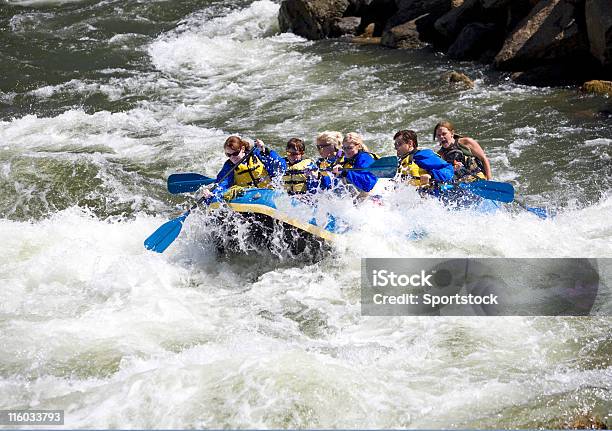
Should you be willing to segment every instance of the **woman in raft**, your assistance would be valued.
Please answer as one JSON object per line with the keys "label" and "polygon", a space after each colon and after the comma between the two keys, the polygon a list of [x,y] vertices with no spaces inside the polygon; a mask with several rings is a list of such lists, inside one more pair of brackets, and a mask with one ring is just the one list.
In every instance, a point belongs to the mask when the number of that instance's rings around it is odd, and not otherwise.
{"label": "woman in raft", "polygon": [[[198,196],[207,200],[220,200],[222,196],[229,200],[232,198],[232,191],[244,187],[272,188],[274,179],[281,176],[286,169],[286,161],[274,151],[266,147],[261,140],[254,140],[255,147],[245,160],[242,159],[251,151],[251,143],[235,135],[227,138],[223,147],[227,160],[217,175],[216,180],[217,186],[213,193],[206,188],[199,189]],[[229,170],[233,172],[225,177]]]}
{"label": "woman in raft", "polygon": [[455,179],[466,181],[480,179],[490,180],[492,178],[490,164],[488,159],[479,143],[474,139],[457,135],[453,124],[446,121],[442,121],[437,124],[434,129],[434,139],[437,140],[441,147],[437,153],[446,161],[453,164],[455,172]]}

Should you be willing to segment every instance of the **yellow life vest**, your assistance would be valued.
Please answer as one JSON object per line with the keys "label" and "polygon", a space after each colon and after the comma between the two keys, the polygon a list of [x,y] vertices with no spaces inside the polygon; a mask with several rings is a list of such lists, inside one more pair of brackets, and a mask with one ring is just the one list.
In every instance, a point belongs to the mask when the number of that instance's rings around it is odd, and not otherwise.
{"label": "yellow life vest", "polygon": [[397,172],[400,176],[402,181],[404,181],[411,185],[416,186],[421,186],[420,177],[421,175],[430,174],[426,170],[419,167],[413,160],[413,154],[406,154],[400,161]]}
{"label": "yellow life vest", "polygon": [[283,176],[285,188],[289,194],[300,194],[308,192],[306,184],[307,180],[306,169],[313,164],[312,159],[303,159],[290,166],[288,161],[288,167]]}
{"label": "yellow life vest", "polygon": [[327,159],[322,158],[317,160],[317,165],[319,169],[319,175],[322,176],[330,176],[331,173],[330,170],[334,165],[338,164],[342,165],[344,161],[344,157],[340,157],[332,161],[330,161]]}
{"label": "yellow life vest", "polygon": [[270,176],[261,160],[252,154],[248,159],[236,167],[234,169],[234,184],[243,187],[271,188],[271,180]]}

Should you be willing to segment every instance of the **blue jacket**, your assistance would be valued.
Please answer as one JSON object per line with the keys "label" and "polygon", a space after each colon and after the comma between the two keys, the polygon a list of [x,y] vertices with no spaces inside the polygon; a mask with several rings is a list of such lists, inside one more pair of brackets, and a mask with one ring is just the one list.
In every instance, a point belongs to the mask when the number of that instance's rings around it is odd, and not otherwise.
{"label": "blue jacket", "polygon": [[[348,183],[352,184],[361,191],[369,192],[373,189],[377,182],[378,178],[372,173],[363,169],[363,171],[343,171],[342,176],[346,177]],[[356,156],[355,156],[352,164],[352,168],[366,168],[374,163],[374,158],[368,153],[360,150]]]}
{"label": "blue jacket", "polygon": [[432,175],[433,179],[439,182],[449,182],[453,180],[454,174],[454,170],[453,165],[444,160],[430,149],[420,149],[415,152],[413,156],[413,161],[421,168],[426,170]]}
{"label": "blue jacket", "polygon": [[[259,148],[255,148],[252,154],[260,160],[264,165],[266,170],[271,178],[282,176],[286,168],[286,161],[273,150],[267,148],[266,147],[262,153]],[[230,160],[226,160],[226,161],[216,177],[217,186],[213,192],[215,196],[210,201],[217,201],[222,199],[222,195],[235,184],[233,171],[234,165]],[[223,181],[218,181],[222,178],[229,172],[227,171],[231,171]]]}

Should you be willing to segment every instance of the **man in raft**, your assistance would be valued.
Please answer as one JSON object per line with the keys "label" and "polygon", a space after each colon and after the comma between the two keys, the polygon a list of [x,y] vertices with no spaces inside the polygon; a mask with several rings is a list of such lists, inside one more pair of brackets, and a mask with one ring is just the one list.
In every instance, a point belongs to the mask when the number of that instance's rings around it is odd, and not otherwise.
{"label": "man in raft", "polygon": [[401,181],[419,187],[425,187],[429,186],[432,179],[437,183],[444,183],[453,181],[454,170],[452,165],[442,159],[430,149],[418,149],[418,143],[416,131],[411,130],[400,130],[394,136],[394,144],[399,161],[397,173]]}

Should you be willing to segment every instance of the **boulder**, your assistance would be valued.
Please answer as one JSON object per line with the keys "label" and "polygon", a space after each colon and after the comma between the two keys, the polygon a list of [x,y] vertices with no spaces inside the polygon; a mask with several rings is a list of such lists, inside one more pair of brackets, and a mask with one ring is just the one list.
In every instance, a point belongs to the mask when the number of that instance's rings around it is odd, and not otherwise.
{"label": "boulder", "polygon": [[445,75],[445,79],[452,84],[457,84],[462,87],[470,89],[474,87],[474,82],[466,75],[459,72],[453,71]]}
{"label": "boulder", "polygon": [[612,5],[610,0],[586,0],[585,9],[585,17],[589,42],[590,44],[590,51],[594,57],[598,59],[603,66],[612,66]]}
{"label": "boulder", "polygon": [[589,50],[588,42],[585,32],[580,30],[579,21],[580,13],[578,0],[542,0],[536,5],[525,19],[521,21],[515,29],[505,41],[502,48],[495,58],[495,67],[504,70],[523,70],[558,61],[580,56]]}
{"label": "boulder", "polygon": [[459,3],[455,3],[451,0],[397,0],[397,12],[390,17],[387,21],[384,31],[388,31],[392,28],[416,19],[425,14],[435,15],[438,18],[453,8],[453,4],[461,4]]}
{"label": "boulder", "polygon": [[349,5],[349,0],[284,0],[281,2],[278,19],[281,32],[291,31],[296,34],[311,40],[316,40],[325,38],[331,36],[335,25],[343,16]]}
{"label": "boulder", "polygon": [[412,20],[394,27],[384,33],[382,37],[381,44],[390,48],[411,49],[415,49],[423,47],[425,44],[421,41],[415,21],[417,20]]}
{"label": "boulder", "polygon": [[486,24],[482,23],[470,23],[462,30],[456,40],[449,48],[447,53],[450,58],[466,60],[475,60],[481,58],[485,52],[492,50],[498,51],[503,41],[503,35],[495,24],[491,23]]}
{"label": "boulder", "polygon": [[435,22],[434,26],[438,33],[444,37],[450,44],[459,34],[464,27],[471,22],[480,21],[483,11],[479,0],[467,0],[460,6],[452,9],[443,15]]}
{"label": "boulder", "polygon": [[581,88],[582,91],[588,93],[592,93],[605,95],[612,96],[612,81],[595,80],[591,80],[584,83]]}
{"label": "boulder", "polygon": [[512,74],[512,79],[519,84],[535,86],[541,87],[578,85],[594,75],[600,76],[601,72],[601,67],[595,59],[589,54],[588,56],[578,57],[531,68],[523,71]]}
{"label": "boulder", "polygon": [[341,18],[333,23],[332,23],[331,27],[330,36],[356,35],[359,27],[361,23],[361,18],[359,17],[350,16]]}

